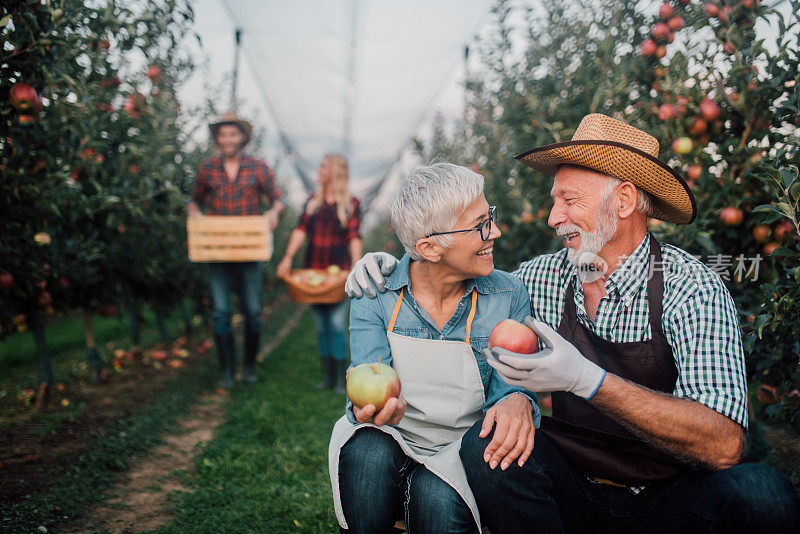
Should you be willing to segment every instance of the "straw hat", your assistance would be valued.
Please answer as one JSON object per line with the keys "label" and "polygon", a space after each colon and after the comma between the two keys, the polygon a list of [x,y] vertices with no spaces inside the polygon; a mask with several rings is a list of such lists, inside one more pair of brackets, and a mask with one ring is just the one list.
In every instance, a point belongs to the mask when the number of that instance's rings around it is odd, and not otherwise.
{"label": "straw hat", "polygon": [[210,124],[209,129],[212,135],[212,139],[216,140],[218,130],[220,126],[227,125],[234,125],[239,127],[244,134],[245,138],[242,146],[247,145],[251,139],[252,127],[250,123],[239,118],[234,111],[230,110],[223,114],[221,118],[216,122]]}
{"label": "straw hat", "polygon": [[590,114],[583,118],[571,141],[551,144],[535,148],[514,157],[520,161],[533,168],[553,175],[560,164],[573,164],[589,168],[630,182],[650,194],[653,200],[653,217],[664,221],[682,224],[692,223],[696,216],[696,202],[686,182],[667,165],[658,160],[659,144],[656,138],[630,125],[601,114]]}

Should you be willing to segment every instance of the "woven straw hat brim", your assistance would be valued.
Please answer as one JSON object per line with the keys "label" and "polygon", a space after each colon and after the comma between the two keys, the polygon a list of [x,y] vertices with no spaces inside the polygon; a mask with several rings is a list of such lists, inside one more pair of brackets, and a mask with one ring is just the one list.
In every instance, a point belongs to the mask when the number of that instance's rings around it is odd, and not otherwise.
{"label": "woven straw hat brim", "polygon": [[209,129],[213,140],[216,140],[217,132],[220,126],[227,125],[232,125],[237,126],[242,129],[245,137],[243,144],[243,146],[247,145],[250,142],[252,133],[252,127],[249,122],[242,120],[235,120],[233,121],[222,121],[210,124]]}
{"label": "woven straw hat brim", "polygon": [[532,168],[553,175],[560,164],[574,164],[592,169],[632,183],[651,195],[653,202],[653,217],[668,222],[680,224],[688,224],[694,221],[697,211],[695,199],[685,181],[668,166],[649,154],[626,144],[612,141],[590,140],[576,140],[540,146],[513,157]]}

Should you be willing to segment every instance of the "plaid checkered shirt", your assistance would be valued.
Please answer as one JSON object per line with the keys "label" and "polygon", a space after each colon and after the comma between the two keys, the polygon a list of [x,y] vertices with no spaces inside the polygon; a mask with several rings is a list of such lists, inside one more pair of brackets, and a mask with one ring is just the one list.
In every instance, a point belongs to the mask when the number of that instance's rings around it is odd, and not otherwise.
{"label": "plaid checkered shirt", "polygon": [[323,203],[314,213],[309,215],[306,210],[308,202],[303,206],[303,210],[297,229],[301,230],[306,233],[308,242],[304,263],[304,268],[317,268],[324,269],[331,265],[337,265],[344,270],[349,270],[351,266],[351,258],[349,248],[349,242],[360,237],[361,214],[359,201],[354,197],[351,202],[351,214],[343,227],[338,217],[336,203]]}
{"label": "plaid checkered shirt", "polygon": [[514,274],[526,285],[531,297],[532,316],[557,329],[564,311],[567,284],[573,283],[577,315],[581,324],[602,338],[612,342],[635,342],[651,339],[647,295],[647,281],[655,269],[663,271],[664,285],[662,322],[665,335],[672,349],[678,372],[674,395],[693,399],[718,412],[747,428],[747,390],[744,355],[735,305],[721,278],[693,256],[674,246],[661,243],[662,265],[650,265],[649,240],[647,236],[635,250],[611,275],[605,283],[607,295],[600,301],[594,323],[585,312],[583,287],[577,280],[577,270],[567,257],[567,248],[553,254],[539,256],[522,264]]}
{"label": "plaid checkered shirt", "polygon": [[191,194],[192,201],[200,207],[205,209],[207,215],[262,215],[264,208],[262,195],[266,195],[272,204],[281,200],[281,192],[276,184],[274,174],[264,161],[255,157],[243,154],[240,161],[239,171],[235,180],[229,180],[226,175],[221,156],[215,156],[202,161]]}

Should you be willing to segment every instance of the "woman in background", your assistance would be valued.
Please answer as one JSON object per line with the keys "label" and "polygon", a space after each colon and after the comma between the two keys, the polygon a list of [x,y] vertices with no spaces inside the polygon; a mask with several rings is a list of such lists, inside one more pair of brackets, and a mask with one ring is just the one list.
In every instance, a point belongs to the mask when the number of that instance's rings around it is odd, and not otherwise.
{"label": "woman in background", "polygon": [[[348,190],[349,170],[346,159],[337,154],[326,154],[317,169],[319,187],[305,204],[299,223],[290,236],[285,255],[276,268],[279,278],[288,275],[291,269],[292,259],[304,242],[308,239],[303,268],[325,269],[334,265],[346,271],[362,256],[363,248],[360,232],[361,215],[359,202]],[[315,324],[324,379],[317,385],[318,389],[334,389],[338,393],[345,393],[346,351],[345,326],[347,307],[345,298],[340,302],[333,304],[315,304],[311,306]]]}

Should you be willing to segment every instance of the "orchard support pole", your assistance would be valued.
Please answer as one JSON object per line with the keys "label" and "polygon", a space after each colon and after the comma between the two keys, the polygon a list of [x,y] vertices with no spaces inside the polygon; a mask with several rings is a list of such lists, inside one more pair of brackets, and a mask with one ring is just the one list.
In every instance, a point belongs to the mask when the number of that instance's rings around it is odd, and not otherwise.
{"label": "orchard support pole", "polygon": [[102,359],[98,349],[97,350],[94,334],[92,313],[88,308],[85,312],[86,342],[86,353],[87,363],[89,370],[91,384],[100,384],[102,381]]}

